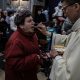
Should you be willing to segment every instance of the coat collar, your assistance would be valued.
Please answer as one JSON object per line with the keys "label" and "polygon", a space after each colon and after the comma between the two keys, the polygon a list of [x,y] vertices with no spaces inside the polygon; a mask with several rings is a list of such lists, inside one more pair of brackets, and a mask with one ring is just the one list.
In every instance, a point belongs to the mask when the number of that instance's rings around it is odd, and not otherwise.
{"label": "coat collar", "polygon": [[24,32],[21,28],[19,28],[17,29],[19,33],[20,33],[24,36],[30,38],[28,39],[32,39],[35,33],[28,33]]}
{"label": "coat collar", "polygon": [[80,30],[80,17],[74,24],[71,30],[76,32],[76,31]]}

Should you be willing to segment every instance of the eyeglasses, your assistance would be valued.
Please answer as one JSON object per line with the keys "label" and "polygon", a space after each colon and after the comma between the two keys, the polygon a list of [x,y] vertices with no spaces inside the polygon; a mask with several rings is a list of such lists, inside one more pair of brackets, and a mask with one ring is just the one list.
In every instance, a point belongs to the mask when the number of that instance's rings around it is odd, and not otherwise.
{"label": "eyeglasses", "polygon": [[68,5],[62,7],[62,11],[66,11],[66,10],[68,7],[74,5],[72,4]]}
{"label": "eyeglasses", "polygon": [[71,4],[64,6],[60,9],[62,9],[62,11],[66,11],[66,10],[69,6],[73,6],[75,4],[79,4],[80,6],[80,3],[75,3]]}

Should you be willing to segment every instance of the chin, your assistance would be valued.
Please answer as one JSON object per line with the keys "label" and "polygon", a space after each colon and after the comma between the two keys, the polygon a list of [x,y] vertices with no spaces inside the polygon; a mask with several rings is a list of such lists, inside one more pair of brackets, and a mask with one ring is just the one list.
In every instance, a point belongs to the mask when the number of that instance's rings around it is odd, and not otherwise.
{"label": "chin", "polygon": [[34,29],[32,29],[31,32],[34,32]]}
{"label": "chin", "polygon": [[31,32],[34,32],[34,29],[31,29]]}

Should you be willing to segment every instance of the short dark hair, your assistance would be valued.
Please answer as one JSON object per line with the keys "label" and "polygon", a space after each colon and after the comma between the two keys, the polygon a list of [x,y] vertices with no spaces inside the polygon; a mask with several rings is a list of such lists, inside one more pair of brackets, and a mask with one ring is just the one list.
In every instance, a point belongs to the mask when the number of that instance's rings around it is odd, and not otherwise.
{"label": "short dark hair", "polygon": [[18,27],[21,25],[23,25],[26,17],[32,16],[30,11],[29,10],[25,10],[25,9],[21,11],[16,15],[16,16],[14,20],[15,25]]}
{"label": "short dark hair", "polygon": [[68,4],[72,4],[79,3],[80,5],[80,0],[61,0],[61,2],[65,2],[64,1],[68,3]]}

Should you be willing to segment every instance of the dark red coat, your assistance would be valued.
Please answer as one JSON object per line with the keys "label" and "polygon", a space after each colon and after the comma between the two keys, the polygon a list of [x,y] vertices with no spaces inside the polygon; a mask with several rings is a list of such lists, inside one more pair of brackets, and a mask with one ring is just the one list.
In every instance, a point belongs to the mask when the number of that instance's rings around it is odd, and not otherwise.
{"label": "dark red coat", "polygon": [[38,47],[38,43],[36,35],[31,36],[33,35],[30,34],[29,36],[24,34],[24,32],[20,29],[17,30],[17,31],[13,33],[8,42],[6,46],[5,53],[6,64],[5,65],[5,80],[37,80],[37,75],[36,77],[37,72],[37,68],[40,62],[40,59],[38,59],[37,54],[41,53],[40,52]]}

